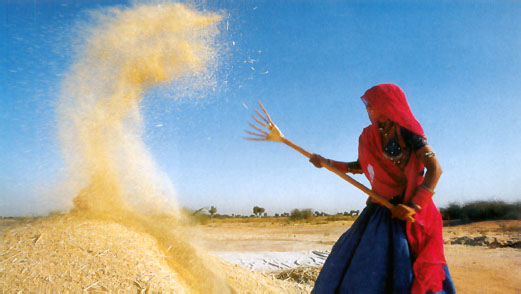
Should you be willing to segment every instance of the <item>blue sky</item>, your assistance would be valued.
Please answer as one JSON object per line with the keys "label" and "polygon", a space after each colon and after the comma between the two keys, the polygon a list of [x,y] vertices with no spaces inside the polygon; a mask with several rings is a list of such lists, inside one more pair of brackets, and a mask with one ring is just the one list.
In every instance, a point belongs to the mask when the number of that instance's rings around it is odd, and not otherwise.
{"label": "blue sky", "polygon": [[[362,208],[366,198],[362,193],[326,170],[313,168],[304,157],[282,144],[243,141],[244,132],[257,100],[261,100],[286,136],[308,150],[333,159],[349,161],[356,160],[358,136],[369,121],[360,97],[365,90],[378,83],[391,82],[400,85],[405,92],[413,112],[423,126],[444,170],[435,195],[435,202],[442,207],[450,202],[489,199],[516,201],[520,199],[521,138],[517,134],[521,126],[521,2],[516,1],[214,1],[197,6],[224,14],[219,41],[229,58],[222,58],[218,76],[219,87],[216,92],[202,99],[171,99],[176,94],[162,96],[160,91],[148,94],[142,104],[146,123],[145,141],[161,169],[167,173],[177,191],[179,202],[191,208],[215,205],[220,213],[250,214],[254,205],[265,207],[269,215],[297,208],[311,208],[331,213]],[[0,167],[0,215],[42,214],[56,207],[48,195],[59,195],[63,174],[54,111],[60,82],[72,60],[77,39],[77,23],[85,20],[88,9],[102,9],[115,5],[131,5],[124,1],[2,1],[0,5]],[[368,183],[361,175],[355,179]]]}

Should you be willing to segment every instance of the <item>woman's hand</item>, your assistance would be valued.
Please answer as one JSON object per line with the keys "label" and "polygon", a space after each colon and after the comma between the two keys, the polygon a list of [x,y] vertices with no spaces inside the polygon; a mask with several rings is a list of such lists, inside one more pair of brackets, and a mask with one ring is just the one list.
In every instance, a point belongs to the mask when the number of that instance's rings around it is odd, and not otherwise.
{"label": "woman's hand", "polygon": [[314,166],[318,168],[322,168],[323,166],[323,161],[325,164],[326,160],[324,157],[323,157],[317,154],[312,154],[309,160]]}
{"label": "woman's hand", "polygon": [[392,210],[392,216],[393,218],[397,218],[404,221],[411,221],[411,220],[416,213],[415,209],[403,204],[397,204]]}

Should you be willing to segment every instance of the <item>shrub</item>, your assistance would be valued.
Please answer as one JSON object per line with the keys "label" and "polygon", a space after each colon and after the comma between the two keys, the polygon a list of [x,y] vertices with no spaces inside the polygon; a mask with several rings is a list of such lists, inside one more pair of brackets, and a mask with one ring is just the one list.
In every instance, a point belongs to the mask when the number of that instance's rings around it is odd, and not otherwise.
{"label": "shrub", "polygon": [[306,220],[313,218],[313,213],[312,209],[303,209],[301,210],[297,209],[293,209],[291,212],[290,217],[293,220],[307,219]]}
{"label": "shrub", "polygon": [[472,221],[494,220],[505,219],[521,219],[521,203],[520,201],[513,203],[507,203],[503,201],[476,201],[461,205],[456,203],[450,203],[448,207],[439,209],[444,220],[451,220],[458,219],[465,222]]}
{"label": "shrub", "polygon": [[441,214],[442,214],[442,218],[446,220],[448,220],[459,219],[461,215],[461,207],[459,204],[452,202],[454,203],[450,203],[448,207],[439,209]]}

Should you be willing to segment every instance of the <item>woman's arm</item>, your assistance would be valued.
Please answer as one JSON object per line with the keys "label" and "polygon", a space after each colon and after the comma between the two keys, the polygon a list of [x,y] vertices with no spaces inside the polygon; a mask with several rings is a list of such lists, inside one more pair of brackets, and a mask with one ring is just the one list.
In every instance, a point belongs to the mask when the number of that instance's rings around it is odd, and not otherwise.
{"label": "woman's arm", "polygon": [[427,145],[416,151],[416,155],[424,164],[427,170],[425,176],[423,183],[426,186],[433,192],[435,188],[442,173],[442,169],[433,151],[429,145]]}
{"label": "woman's arm", "polygon": [[417,209],[420,209],[425,206],[432,197],[434,193],[434,190],[442,173],[442,169],[434,153],[428,144],[415,152],[416,155],[424,164],[427,170],[425,176],[423,183],[417,187],[416,191],[411,201],[412,205]]}
{"label": "woman's arm", "polygon": [[359,161],[357,160],[358,161],[350,162],[346,163],[347,167],[347,172],[354,174],[363,174],[363,171]]}
{"label": "woman's arm", "polygon": [[418,210],[425,206],[432,197],[434,193],[434,190],[442,173],[442,170],[440,164],[436,158],[434,153],[429,145],[426,145],[415,152],[415,154],[424,164],[427,170],[425,176],[423,183],[417,187],[415,194],[412,198],[411,203],[409,203],[412,207],[402,204],[397,205],[392,211],[392,216],[404,220],[406,220],[413,216],[416,212]]}
{"label": "woman's arm", "polygon": [[362,169],[358,160],[354,162],[348,162],[336,161],[329,159],[327,159],[317,154],[312,154],[312,155],[309,160],[315,167],[320,168],[322,167],[322,163],[327,164],[331,166],[344,173],[348,173],[359,174],[363,173]]}

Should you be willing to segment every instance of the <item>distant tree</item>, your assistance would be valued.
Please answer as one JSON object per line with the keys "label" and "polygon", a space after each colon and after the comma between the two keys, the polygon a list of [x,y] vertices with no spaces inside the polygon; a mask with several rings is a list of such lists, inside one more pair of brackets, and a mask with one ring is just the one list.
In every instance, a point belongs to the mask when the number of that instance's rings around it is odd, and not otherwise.
{"label": "distant tree", "polygon": [[275,213],[274,217],[280,217],[279,213]]}
{"label": "distant tree", "polygon": [[215,206],[211,206],[211,208],[207,211],[209,212],[211,217],[213,218],[217,211],[217,210]]}
{"label": "distant tree", "polygon": [[204,211],[208,209],[207,207],[202,207],[204,208],[201,208],[193,212],[192,215],[193,216],[197,215],[199,213]]}
{"label": "distant tree", "polygon": [[351,210],[349,213],[350,216],[358,216],[359,214],[359,210]]}
{"label": "distant tree", "polygon": [[268,216],[266,212],[265,212],[263,216],[266,217]]}
{"label": "distant tree", "polygon": [[253,208],[253,212],[255,216],[260,216],[265,212],[265,208],[260,207],[258,206],[254,206]]}

